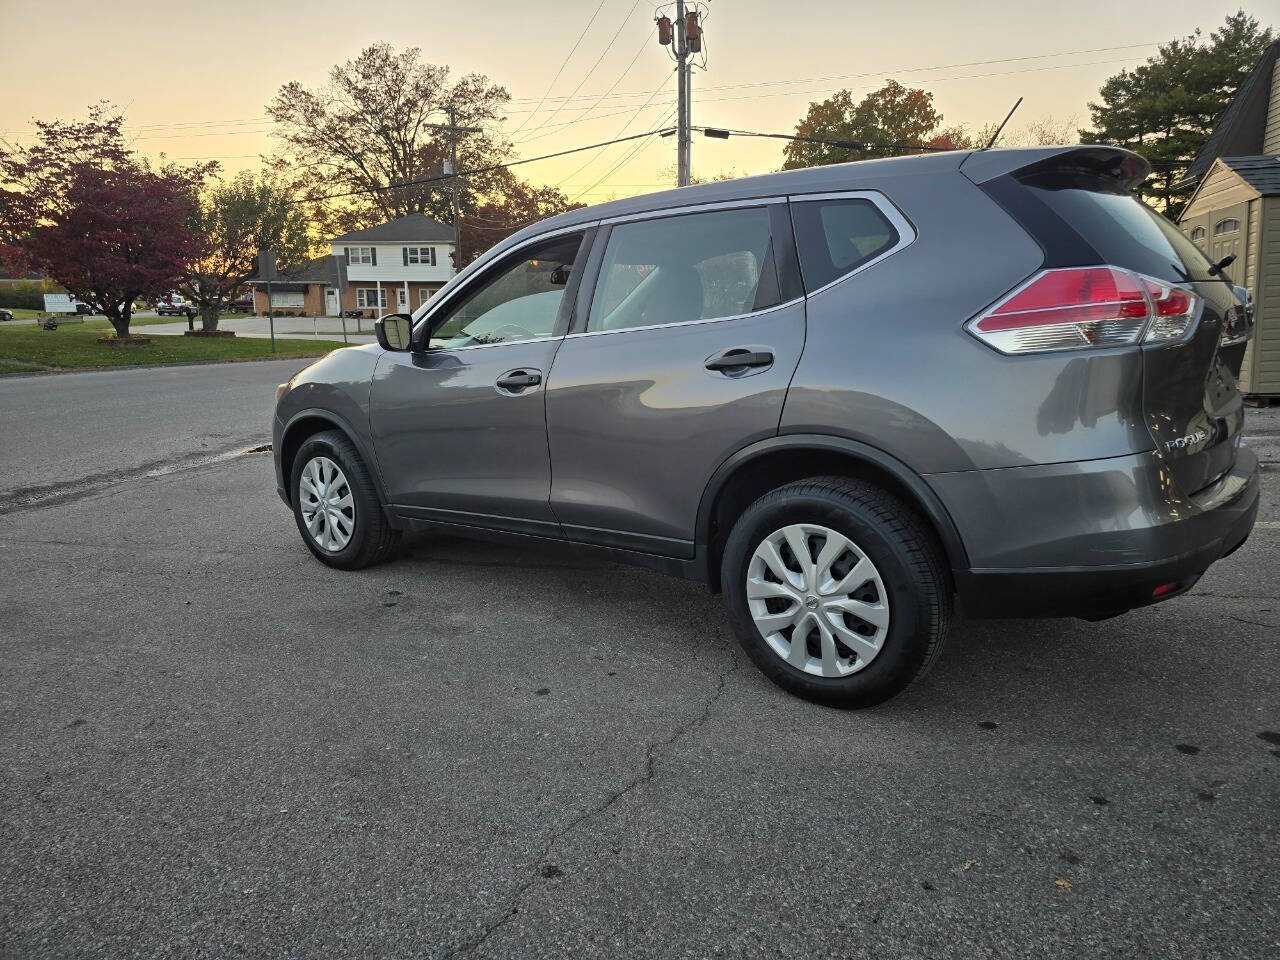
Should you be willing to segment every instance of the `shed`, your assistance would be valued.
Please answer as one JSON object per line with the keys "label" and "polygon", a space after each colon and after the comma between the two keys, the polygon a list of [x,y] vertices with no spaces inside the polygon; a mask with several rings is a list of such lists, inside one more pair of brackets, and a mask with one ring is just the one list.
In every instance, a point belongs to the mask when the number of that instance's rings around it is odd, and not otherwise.
{"label": "shed", "polygon": [[1238,259],[1226,271],[1232,281],[1248,288],[1254,299],[1255,334],[1246,352],[1240,378],[1241,390],[1253,396],[1280,396],[1280,156],[1280,38],[1270,43],[1217,121],[1212,132],[1178,184],[1178,188],[1197,188],[1179,218],[1179,227],[1214,261],[1233,253]]}
{"label": "shed", "polygon": [[1237,259],[1225,271],[1232,281],[1247,288],[1253,297],[1256,322],[1254,336],[1246,352],[1241,371],[1240,386],[1245,394],[1257,396],[1280,396],[1280,155],[1216,158],[1179,218],[1179,227],[1213,262],[1233,253]]}

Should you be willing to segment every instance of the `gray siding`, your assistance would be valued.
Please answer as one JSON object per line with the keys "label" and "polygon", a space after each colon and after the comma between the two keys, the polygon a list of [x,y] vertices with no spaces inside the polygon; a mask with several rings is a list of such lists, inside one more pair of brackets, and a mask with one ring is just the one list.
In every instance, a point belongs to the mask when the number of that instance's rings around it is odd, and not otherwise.
{"label": "gray siding", "polygon": [[1265,395],[1280,395],[1280,197],[1267,197],[1261,201],[1259,253],[1257,260],[1259,272],[1256,300],[1257,322],[1254,339],[1249,351],[1252,355],[1251,382],[1246,385],[1247,392]]}
{"label": "gray siding", "polygon": [[1271,81],[1270,97],[1267,111],[1263,142],[1263,153],[1269,155],[1280,153],[1280,59],[1278,59],[1273,70]]}

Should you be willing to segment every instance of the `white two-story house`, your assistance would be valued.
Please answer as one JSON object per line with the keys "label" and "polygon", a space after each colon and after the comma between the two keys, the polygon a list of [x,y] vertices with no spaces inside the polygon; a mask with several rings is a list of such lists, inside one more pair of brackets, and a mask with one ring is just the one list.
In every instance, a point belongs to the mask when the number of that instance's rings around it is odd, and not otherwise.
{"label": "white two-story house", "polygon": [[[371,317],[390,312],[410,312],[426,301],[455,274],[453,229],[423,214],[411,214],[379,225],[349,233],[330,241],[331,255],[313,259],[272,278],[270,308],[278,313],[312,316],[321,315],[335,316],[354,310]],[[257,313],[265,314],[268,310],[266,280],[252,279]]]}
{"label": "white two-story house", "polygon": [[452,228],[423,214],[411,214],[380,225],[352,232],[331,241],[331,252],[345,267],[346,281],[345,290],[326,290],[326,307],[334,315],[339,297],[342,310],[363,310],[373,314],[412,311],[431,297],[454,273]]}

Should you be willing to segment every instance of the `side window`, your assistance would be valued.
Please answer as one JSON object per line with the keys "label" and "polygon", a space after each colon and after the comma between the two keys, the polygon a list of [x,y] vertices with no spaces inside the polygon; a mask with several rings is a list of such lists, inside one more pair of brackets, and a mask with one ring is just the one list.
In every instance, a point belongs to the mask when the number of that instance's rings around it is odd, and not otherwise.
{"label": "side window", "polygon": [[767,308],[779,302],[779,288],[773,254],[769,210],[765,206],[680,215],[617,224],[611,230],[592,301],[587,327],[589,331],[616,330],[736,316]]}
{"label": "side window", "polygon": [[812,292],[851,272],[897,245],[900,238],[897,230],[874,202],[863,198],[837,198],[793,201],[791,205],[793,224],[806,292]]}
{"label": "side window", "polygon": [[490,269],[488,277],[480,282],[458,303],[433,320],[430,346],[434,348],[452,348],[520,341],[553,335],[560,306],[582,238],[581,234],[573,234],[526,249],[515,260],[507,260]]}

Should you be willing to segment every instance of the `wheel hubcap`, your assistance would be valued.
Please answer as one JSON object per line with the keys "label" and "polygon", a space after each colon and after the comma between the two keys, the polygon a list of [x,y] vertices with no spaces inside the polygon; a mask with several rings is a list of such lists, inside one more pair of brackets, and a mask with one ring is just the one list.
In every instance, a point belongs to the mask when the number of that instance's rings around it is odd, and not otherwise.
{"label": "wheel hubcap", "polygon": [[339,552],[347,546],[354,532],[355,511],[351,488],[345,475],[336,463],[327,457],[318,456],[311,459],[303,468],[299,482],[299,504],[304,523],[310,537],[322,549],[328,552]]}
{"label": "wheel hubcap", "polygon": [[773,532],[758,545],[748,565],[746,588],[749,610],[764,641],[776,654],[794,668],[815,676],[842,677],[865,668],[881,650],[890,624],[889,598],[875,564],[851,540],[830,528],[813,524],[794,524]]}

